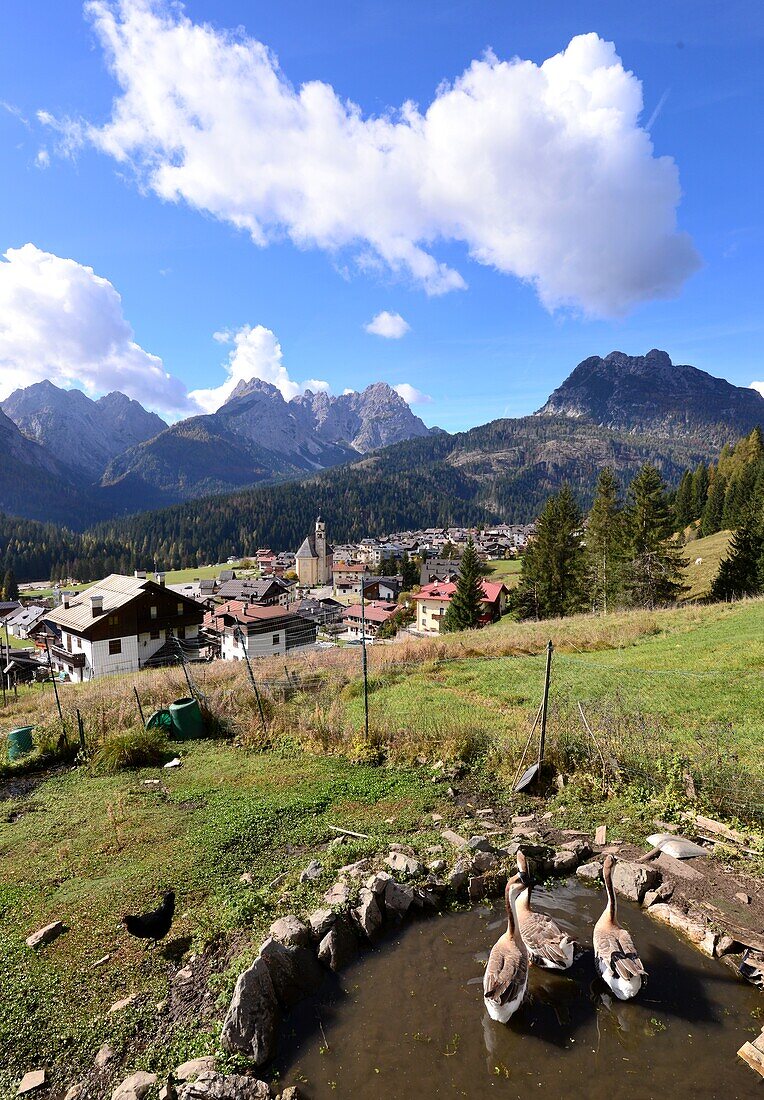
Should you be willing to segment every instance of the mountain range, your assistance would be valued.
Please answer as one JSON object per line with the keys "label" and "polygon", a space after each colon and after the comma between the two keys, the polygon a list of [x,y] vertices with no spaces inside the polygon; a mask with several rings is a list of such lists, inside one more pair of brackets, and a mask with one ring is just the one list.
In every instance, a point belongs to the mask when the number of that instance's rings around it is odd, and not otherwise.
{"label": "mountain range", "polygon": [[[357,527],[367,526],[367,533],[438,521],[472,522],[474,515],[518,521],[533,518],[547,494],[568,480],[585,500],[604,464],[630,477],[644,461],[655,462],[670,482],[688,465],[715,456],[722,445],[764,423],[764,398],[753,389],[743,389],[690,366],[673,364],[666,352],[653,350],[640,357],[616,352],[582,361],[534,416],[498,420],[453,436],[426,427],[392,388],[380,382],[361,392],[336,396],[307,392],[287,402],[276,387],[257,379],[239,384],[218,412],[186,419],[152,434],[154,416],[119,394],[93,402],[44,382],[11,395],[0,412],[0,445],[14,462],[0,466],[0,510],[35,519],[49,519],[82,529],[95,521],[183,502],[189,516],[203,516],[194,499],[260,485],[253,496],[237,495],[238,508],[253,509],[250,521],[260,529],[262,517],[292,511],[301,491],[274,483],[301,481],[308,511],[320,499],[322,511],[342,524],[344,501],[355,500]],[[131,432],[139,440],[110,458],[101,428],[115,409],[123,411],[120,442]],[[281,522],[282,543],[293,536]],[[278,541],[266,525],[263,538]]]}

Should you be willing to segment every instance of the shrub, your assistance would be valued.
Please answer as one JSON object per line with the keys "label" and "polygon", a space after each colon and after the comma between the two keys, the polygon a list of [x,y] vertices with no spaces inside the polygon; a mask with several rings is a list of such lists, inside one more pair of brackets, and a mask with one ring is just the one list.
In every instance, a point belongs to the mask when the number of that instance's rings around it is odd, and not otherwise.
{"label": "shrub", "polygon": [[106,739],[95,752],[92,758],[92,767],[95,772],[103,774],[114,774],[124,770],[161,764],[170,755],[166,736],[158,730],[136,727],[114,734]]}

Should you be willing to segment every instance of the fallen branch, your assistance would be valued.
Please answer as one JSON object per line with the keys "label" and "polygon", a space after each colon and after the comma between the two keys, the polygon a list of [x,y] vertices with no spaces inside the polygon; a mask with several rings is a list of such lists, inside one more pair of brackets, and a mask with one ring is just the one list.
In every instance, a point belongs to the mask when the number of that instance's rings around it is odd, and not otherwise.
{"label": "fallen branch", "polygon": [[328,828],[333,831],[341,835],[347,836],[360,839],[371,839],[370,835],[343,829],[329,824]]}

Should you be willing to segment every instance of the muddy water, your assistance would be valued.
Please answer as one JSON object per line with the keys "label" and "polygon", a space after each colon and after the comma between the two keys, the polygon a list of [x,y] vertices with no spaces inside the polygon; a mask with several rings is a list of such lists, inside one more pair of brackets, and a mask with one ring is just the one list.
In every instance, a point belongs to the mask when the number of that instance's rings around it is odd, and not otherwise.
{"label": "muddy water", "polygon": [[567,975],[531,970],[530,998],[506,1026],[489,1020],[482,1001],[482,972],[491,947],[505,926],[500,906],[438,917],[411,925],[346,970],[335,988],[318,1000],[304,1004],[294,1018],[290,1059],[281,1066],[286,1081],[298,1083],[309,1100],[333,1098],[519,1097],[571,1098],[575,1100],[762,1099],[764,1087],[755,1073],[736,1057],[738,1047],[764,1026],[764,996],[736,978],[722,964],[706,958],[629,903],[619,904],[619,917],[631,931],[651,978],[636,1000],[625,1004],[613,1000],[594,976],[590,932],[603,906],[603,895],[573,881],[550,892],[534,891],[535,905],[552,915],[588,949]]}

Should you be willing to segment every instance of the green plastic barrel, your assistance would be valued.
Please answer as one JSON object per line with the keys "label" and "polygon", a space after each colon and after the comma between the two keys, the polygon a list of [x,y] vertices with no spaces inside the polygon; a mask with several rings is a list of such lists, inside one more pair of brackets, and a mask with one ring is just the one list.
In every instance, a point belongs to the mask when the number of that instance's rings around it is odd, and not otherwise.
{"label": "green plastic barrel", "polygon": [[146,729],[152,729],[156,728],[164,731],[169,738],[173,731],[173,721],[171,713],[168,709],[164,708],[153,713],[146,722]]}
{"label": "green plastic barrel", "polygon": [[34,727],[29,726],[13,729],[7,735],[7,753],[9,761],[13,762],[18,760],[32,751],[33,747],[32,731]]}
{"label": "green plastic barrel", "polygon": [[204,724],[200,708],[197,700],[193,698],[182,698],[171,703],[169,707],[173,725],[173,739],[180,740],[190,740],[202,737],[204,733]]}

